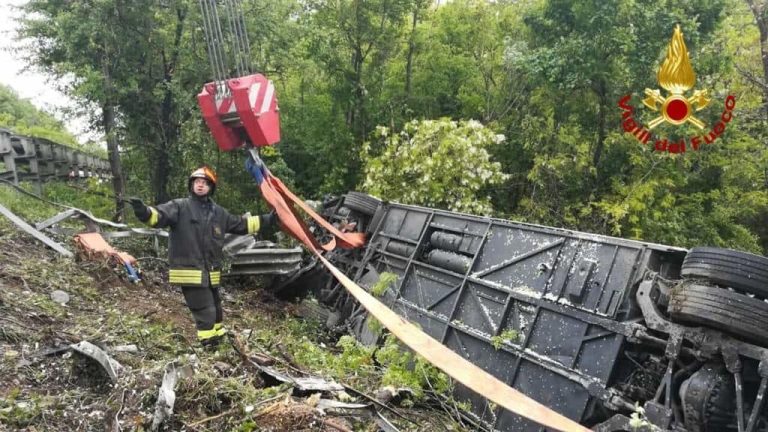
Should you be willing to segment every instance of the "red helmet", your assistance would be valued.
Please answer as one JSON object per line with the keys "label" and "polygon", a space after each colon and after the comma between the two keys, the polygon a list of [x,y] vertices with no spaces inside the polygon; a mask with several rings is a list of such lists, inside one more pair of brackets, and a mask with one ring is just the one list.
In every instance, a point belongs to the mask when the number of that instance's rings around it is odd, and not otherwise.
{"label": "red helmet", "polygon": [[191,192],[194,179],[198,178],[202,178],[206,179],[209,183],[211,188],[210,195],[214,193],[216,187],[217,179],[216,174],[211,168],[206,165],[202,165],[191,173],[188,180],[188,188]]}

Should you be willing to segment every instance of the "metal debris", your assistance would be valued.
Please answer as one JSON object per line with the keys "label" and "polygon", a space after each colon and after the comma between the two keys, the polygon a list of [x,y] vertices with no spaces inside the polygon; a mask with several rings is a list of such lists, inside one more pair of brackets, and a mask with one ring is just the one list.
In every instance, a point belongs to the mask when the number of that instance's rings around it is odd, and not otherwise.
{"label": "metal debris", "polygon": [[152,423],[150,430],[154,432],[159,430],[165,420],[169,419],[173,413],[173,409],[175,402],[175,387],[179,378],[186,378],[191,377],[194,373],[192,366],[188,365],[181,367],[175,362],[170,362],[165,367],[165,371],[159,391]]}
{"label": "metal debris", "polygon": [[0,204],[0,212],[23,230],[60,254],[67,257],[71,257],[73,256],[72,252],[63,247],[62,245],[54,241],[21,219],[5,207]]}
{"label": "metal debris", "polygon": [[289,383],[293,385],[295,389],[302,392],[321,391],[326,391],[330,392],[343,391],[345,388],[341,385],[333,381],[329,381],[322,378],[312,377],[305,378],[297,377],[292,377],[282,373],[271,367],[261,365],[255,362],[251,362],[251,364],[258,368],[263,373],[282,383]]}
{"label": "metal debris", "polygon": [[343,413],[347,412],[344,410],[355,410],[368,409],[372,406],[370,404],[352,403],[341,402],[336,400],[331,399],[327,399],[319,398],[315,406],[319,410],[324,413],[327,411],[333,411]]}
{"label": "metal debris", "polygon": [[377,425],[384,432],[399,432],[399,430],[385,417],[376,409],[372,409],[374,413],[374,420]]}
{"label": "metal debris", "polygon": [[232,256],[232,264],[229,274],[263,275],[263,274],[282,275],[293,273],[300,269],[302,260],[302,249],[298,247],[289,249],[277,248],[275,243],[264,241],[257,241],[251,236],[233,236],[228,238],[224,250],[228,255]]}
{"label": "metal debris", "polygon": [[102,349],[87,341],[82,341],[79,343],[70,345],[71,349],[81,354],[94,360],[101,365],[104,370],[112,381],[116,382],[118,378],[118,372],[122,369],[122,365],[105,353]]}

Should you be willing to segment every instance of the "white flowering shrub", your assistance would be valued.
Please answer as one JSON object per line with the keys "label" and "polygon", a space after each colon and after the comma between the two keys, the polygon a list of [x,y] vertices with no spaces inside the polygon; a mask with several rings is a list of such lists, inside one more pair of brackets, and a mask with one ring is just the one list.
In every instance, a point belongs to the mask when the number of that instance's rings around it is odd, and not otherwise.
{"label": "white flowering shrub", "polygon": [[[476,214],[491,215],[492,209],[489,197],[481,194],[488,186],[500,184],[508,177],[502,173],[500,163],[491,161],[488,149],[504,141],[504,136],[496,134],[477,121],[455,121],[444,118],[437,120],[412,121],[406,124],[401,132],[394,134],[387,128],[378,125],[373,142],[364,143],[361,158],[365,169],[362,190],[386,200]],[[379,151],[373,156],[374,148]]]}

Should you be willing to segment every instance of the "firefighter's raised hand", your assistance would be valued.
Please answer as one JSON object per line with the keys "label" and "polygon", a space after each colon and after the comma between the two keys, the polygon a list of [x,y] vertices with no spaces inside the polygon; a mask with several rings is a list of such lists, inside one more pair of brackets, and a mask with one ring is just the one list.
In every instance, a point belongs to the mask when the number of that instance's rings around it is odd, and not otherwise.
{"label": "firefighter's raised hand", "polygon": [[142,200],[136,197],[130,197],[128,200],[132,207],[135,215],[141,222],[145,222],[150,219],[151,213],[147,207]]}
{"label": "firefighter's raised hand", "polygon": [[260,220],[260,229],[271,229],[276,226],[279,219],[275,210],[273,208],[269,213],[265,214],[259,216]]}

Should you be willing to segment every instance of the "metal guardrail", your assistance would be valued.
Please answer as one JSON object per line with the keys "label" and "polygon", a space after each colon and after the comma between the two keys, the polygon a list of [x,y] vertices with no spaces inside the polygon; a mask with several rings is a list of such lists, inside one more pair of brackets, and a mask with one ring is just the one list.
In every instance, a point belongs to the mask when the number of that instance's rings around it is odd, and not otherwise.
{"label": "metal guardrail", "polygon": [[10,131],[5,129],[0,129],[0,159],[5,167],[0,170],[0,179],[10,181],[17,185],[21,181],[32,181],[37,182],[39,192],[45,180],[52,178],[79,178],[94,177],[107,179],[111,177],[110,163],[106,160],[54,142],[43,138],[28,137],[14,134]]}
{"label": "metal guardrail", "polygon": [[227,275],[285,275],[294,273],[300,269],[302,262],[302,248],[298,247],[292,248],[277,248],[275,243],[264,241],[256,241],[253,236],[230,236],[223,251],[232,257],[231,267]]}

